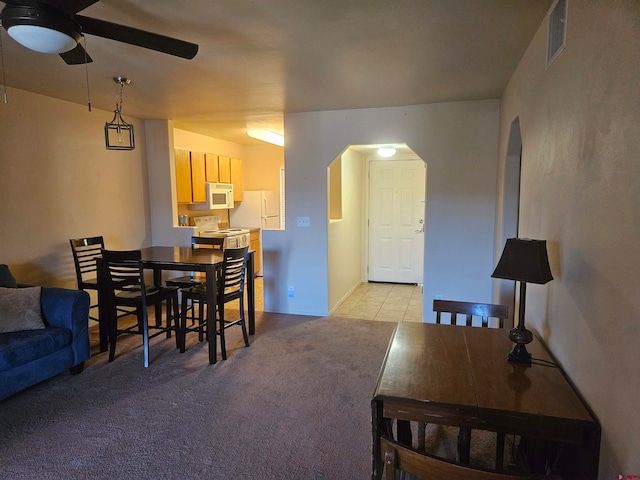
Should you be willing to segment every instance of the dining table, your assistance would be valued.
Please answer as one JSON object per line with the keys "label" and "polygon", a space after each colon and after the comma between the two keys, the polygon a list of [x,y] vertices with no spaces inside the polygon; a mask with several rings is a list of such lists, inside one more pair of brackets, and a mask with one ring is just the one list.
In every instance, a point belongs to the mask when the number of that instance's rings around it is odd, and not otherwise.
{"label": "dining table", "polygon": [[531,364],[508,362],[507,356],[512,344],[505,329],[407,322],[397,324],[389,344],[371,402],[373,443],[372,479],[380,478],[382,471],[380,439],[383,435],[393,437],[392,422],[396,421],[396,435],[399,441],[411,446],[410,421],[439,424],[516,435],[533,445],[554,446],[542,452],[542,456],[561,451],[561,457],[552,458],[564,479],[597,480],[598,470],[601,428],[586,404],[540,338],[536,336],[528,348],[534,357]]}
{"label": "dining table", "polygon": [[[194,248],[186,246],[151,246],[140,249],[143,268],[153,270],[153,285],[162,285],[162,271],[204,272],[206,277],[207,315],[206,320],[215,333],[217,302],[217,275],[223,264],[223,250],[200,248]],[[101,258],[96,259],[98,271],[98,300],[100,320],[100,342],[102,351],[108,340],[105,336],[109,333],[106,325],[117,320],[117,314],[110,302],[105,268]],[[254,251],[249,251],[246,272],[247,315],[249,335],[255,335],[255,298]],[[214,365],[217,361],[217,335],[209,335],[208,347],[209,363]],[[161,305],[156,304],[156,320],[161,318]],[[104,323],[102,319],[108,319]]]}

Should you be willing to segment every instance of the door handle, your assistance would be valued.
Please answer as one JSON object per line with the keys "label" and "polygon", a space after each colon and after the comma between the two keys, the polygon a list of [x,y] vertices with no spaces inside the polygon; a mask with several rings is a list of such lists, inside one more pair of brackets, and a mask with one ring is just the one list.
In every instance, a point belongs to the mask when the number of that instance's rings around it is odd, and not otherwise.
{"label": "door handle", "polygon": [[416,233],[423,233],[424,231],[424,223],[423,219],[420,219],[419,222],[420,225],[418,229],[415,230]]}

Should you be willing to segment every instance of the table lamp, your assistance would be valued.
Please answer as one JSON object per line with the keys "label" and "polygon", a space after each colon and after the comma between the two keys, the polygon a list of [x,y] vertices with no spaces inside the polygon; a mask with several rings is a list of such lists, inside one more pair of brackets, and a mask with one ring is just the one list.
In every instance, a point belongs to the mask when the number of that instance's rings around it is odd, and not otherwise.
{"label": "table lamp", "polygon": [[508,360],[512,362],[531,364],[531,355],[526,348],[526,344],[531,342],[533,338],[532,333],[526,329],[524,324],[526,292],[526,283],[545,284],[553,279],[548,260],[545,240],[538,240],[515,238],[508,238],[500,259],[492,275],[493,278],[498,278],[520,281],[518,326],[509,330],[509,339],[516,344],[508,355]]}

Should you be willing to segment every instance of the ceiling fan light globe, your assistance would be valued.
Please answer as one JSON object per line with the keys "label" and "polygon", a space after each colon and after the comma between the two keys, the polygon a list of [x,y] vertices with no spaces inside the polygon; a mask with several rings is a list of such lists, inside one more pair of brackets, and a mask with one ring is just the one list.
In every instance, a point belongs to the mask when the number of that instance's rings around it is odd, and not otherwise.
{"label": "ceiling fan light globe", "polygon": [[8,34],[17,42],[29,49],[35,51],[42,53],[55,54],[63,53],[74,49],[77,45],[77,40],[73,37],[62,32],[48,28],[32,25],[15,25],[7,29]]}

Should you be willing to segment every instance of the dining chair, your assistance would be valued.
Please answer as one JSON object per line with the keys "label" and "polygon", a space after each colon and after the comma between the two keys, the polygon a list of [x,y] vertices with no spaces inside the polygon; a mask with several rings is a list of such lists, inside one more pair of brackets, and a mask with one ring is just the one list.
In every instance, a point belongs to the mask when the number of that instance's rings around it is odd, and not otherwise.
{"label": "dining chair", "polygon": [[[178,307],[178,287],[146,286],[140,250],[116,251],[101,249],[108,280],[110,301],[112,305],[112,320],[109,326],[109,341],[110,345],[109,362],[114,361],[117,336],[124,333],[142,334],[143,338],[144,360],[144,367],[149,367],[149,339],[166,332],[167,339],[171,337],[171,331],[176,329],[176,347],[179,347],[179,338],[177,326],[179,320]],[[135,308],[138,323],[122,329],[118,329],[118,323],[119,317],[115,314],[117,307],[126,307]],[[148,307],[166,301],[166,321],[164,326],[156,318],[156,325],[149,325],[148,318]],[[150,335],[149,328],[158,331]]]}
{"label": "dining chair", "polygon": [[[104,241],[102,236],[94,236],[96,237],[78,238],[69,240],[73,256],[76,274],[77,284],[77,288],[84,291],[91,290],[98,291],[96,258],[101,257],[101,250],[104,249]],[[90,319],[99,322],[99,318],[89,315]],[[90,310],[98,307],[97,303],[90,305]]]}
{"label": "dining chair", "polygon": [[530,480],[534,477],[481,470],[458,464],[409,448],[384,436],[380,438],[380,449],[383,465],[383,480],[395,480],[397,471],[408,473],[418,480],[449,480],[454,479],[477,480]]}
{"label": "dining chair", "polygon": [[[186,348],[186,331],[198,331],[200,342],[203,338],[203,332],[205,328],[208,341],[217,341],[214,335],[219,334],[221,347],[222,359],[227,360],[225,330],[236,325],[241,325],[245,347],[249,347],[249,343],[245,320],[244,295],[245,280],[248,258],[248,245],[247,247],[224,250],[223,261],[216,283],[216,306],[218,327],[208,325],[204,318],[204,309],[208,308],[206,296],[206,286],[203,284],[181,290],[182,300],[181,318],[179,331],[180,339],[180,351],[184,352]],[[193,327],[187,327],[186,322],[187,301],[199,304],[199,323]],[[235,300],[239,300],[239,318],[234,320],[227,320],[225,313],[225,304]]]}
{"label": "dining chair", "polygon": [[[93,236],[95,237],[77,238],[69,240],[72,252],[76,274],[77,284],[77,288],[84,291],[93,290],[98,291],[97,268],[96,259],[101,257],[101,251],[104,247],[104,240],[102,236]],[[89,315],[89,319],[97,321],[99,325],[99,333],[100,351],[103,352],[108,349],[108,326],[106,322],[101,322],[97,310],[95,316]],[[97,300],[90,305],[90,311],[100,308]],[[126,311],[118,311],[118,315],[124,316],[131,312]]]}
{"label": "dining chair", "polygon": [[[480,327],[489,327],[490,323],[497,324],[499,328],[504,328],[504,322],[509,316],[508,306],[503,305],[457,301],[434,299],[433,304],[433,310],[436,314],[436,323],[440,324],[448,316],[450,325],[474,326],[474,318]],[[461,427],[459,431],[458,446],[459,459],[462,464],[469,464],[471,433],[470,428]],[[504,462],[504,451],[505,437],[504,433],[496,433],[496,471],[502,471]],[[424,450],[426,422],[418,422],[418,448]],[[457,323],[460,319],[464,323]]]}
{"label": "dining chair", "polygon": [[[193,272],[192,275],[170,278],[165,281],[166,286],[176,286],[180,288],[189,288],[206,282],[206,275],[202,272]],[[208,248],[222,250],[224,247],[225,237],[208,237],[192,236],[191,241],[191,249]]]}

